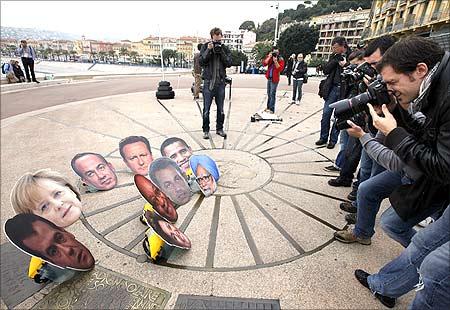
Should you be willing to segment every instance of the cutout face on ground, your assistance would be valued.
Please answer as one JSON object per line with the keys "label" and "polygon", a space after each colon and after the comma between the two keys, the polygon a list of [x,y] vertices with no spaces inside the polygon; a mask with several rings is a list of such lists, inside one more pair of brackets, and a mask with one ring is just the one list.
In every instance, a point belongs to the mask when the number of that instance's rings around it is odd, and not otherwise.
{"label": "cutout face on ground", "polygon": [[123,139],[119,142],[119,151],[122,158],[124,162],[127,166],[133,173],[145,176],[148,174],[148,170],[149,166],[153,160],[151,149],[148,139],[142,136],[130,136]]}
{"label": "cutout face on ground", "polygon": [[173,203],[167,196],[163,193],[149,180],[145,177],[140,175],[134,175],[134,182],[136,186],[141,194],[152,206],[154,211],[160,216],[171,223],[175,223],[178,219],[178,215]]}
{"label": "cutout face on ground", "polygon": [[5,233],[9,240],[17,247],[28,255],[37,257],[60,268],[66,268],[79,271],[86,271],[91,270],[94,266],[95,261],[89,250],[83,245],[75,239],[74,235],[59,227],[47,220],[39,216],[32,214],[19,214],[5,222]]}
{"label": "cutout face on ground", "polygon": [[165,157],[161,157],[153,161],[149,169],[149,177],[153,184],[157,186],[171,201],[177,205],[183,205],[190,201],[191,195],[191,191],[183,173],[178,166],[175,161]]}
{"label": "cutout face on ground", "polygon": [[176,137],[170,137],[163,142],[160,147],[161,155],[169,158],[175,161],[182,171],[185,175],[189,167],[189,159],[193,153],[191,147],[187,145],[187,144],[183,139]]}
{"label": "cutout face on ground", "polygon": [[144,213],[145,220],[155,233],[169,245],[184,249],[191,249],[191,242],[187,236],[180,230],[174,225],[166,221],[161,217],[153,210],[145,210]]}
{"label": "cutout face on ground", "polygon": [[198,184],[205,197],[211,196],[217,189],[217,181],[219,180],[220,174],[217,165],[213,159],[206,155],[193,155],[190,159],[190,166],[192,169],[196,178]]}
{"label": "cutout face on ground", "polygon": [[32,173],[26,173],[20,177],[14,186],[11,193],[11,203],[16,213],[32,213],[42,217],[52,222],[59,227],[68,227],[80,218],[81,212],[81,207],[80,194],[74,185],[63,175],[56,171],[49,169],[42,169]]}
{"label": "cutout face on ground", "polygon": [[111,163],[107,162],[105,158],[101,154],[86,152],[75,155],[71,162],[71,166],[74,171],[81,179],[85,183],[94,187],[99,190],[109,190],[113,188],[117,185],[117,178],[114,167]]}

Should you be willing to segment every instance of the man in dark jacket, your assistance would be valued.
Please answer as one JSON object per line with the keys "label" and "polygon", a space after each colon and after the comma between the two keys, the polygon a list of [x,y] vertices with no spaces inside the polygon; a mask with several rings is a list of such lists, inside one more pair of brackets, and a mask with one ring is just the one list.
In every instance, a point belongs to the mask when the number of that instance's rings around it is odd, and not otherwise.
{"label": "man in dark jacket", "polygon": [[[362,270],[355,270],[355,276],[362,285],[368,288],[386,305],[392,306],[396,299],[416,287],[421,289],[412,304],[412,309],[435,308],[449,308],[449,282],[445,280],[450,277],[448,256],[450,237],[448,228],[449,212],[448,208],[443,213],[442,218],[416,234],[413,226],[438,210],[442,211],[448,206],[450,189],[450,53],[444,53],[437,43],[425,38],[412,36],[402,40],[388,50],[377,67],[387,85],[388,90],[392,92],[401,106],[409,109],[409,113],[404,113],[403,118],[405,122],[404,128],[397,126],[397,121],[383,104],[384,117],[378,116],[369,104],[374,126],[386,136],[385,145],[392,149],[404,163],[421,171],[424,176],[410,184],[406,184],[396,189],[390,197],[392,205],[382,216],[382,228],[393,238],[407,247],[401,255],[383,267],[378,273],[371,275]],[[418,112],[424,113],[425,121],[420,122],[414,121],[410,114]]]}
{"label": "man in dark jacket", "polygon": [[203,93],[204,106],[203,111],[203,139],[209,139],[209,129],[210,122],[209,117],[213,96],[217,106],[216,131],[217,134],[225,138],[227,134],[223,131],[223,127],[225,116],[223,108],[225,95],[225,86],[226,68],[231,66],[231,53],[228,47],[221,42],[222,36],[222,32],[220,28],[214,28],[210,31],[211,39],[213,39],[201,47],[199,60],[203,70],[202,76],[204,80]]}
{"label": "man in dark jacket", "polygon": [[333,110],[328,106],[340,99],[340,89],[342,68],[347,65],[347,59],[351,52],[344,37],[335,37],[332,42],[332,47],[333,53],[330,57],[329,61],[323,67],[323,73],[327,75],[326,82],[325,81],[326,88],[325,92],[322,94],[325,101],[322,114],[320,138],[315,144],[319,146],[326,144],[330,135],[330,138],[326,148],[333,149],[337,141],[339,132],[336,126],[331,126],[331,135],[330,132],[330,121]]}
{"label": "man in dark jacket", "polygon": [[288,86],[292,85],[291,84],[291,78],[293,74],[293,68],[295,61],[295,54],[292,54],[289,58],[286,65],[285,72],[286,75],[288,79]]}
{"label": "man in dark jacket", "polygon": [[302,92],[303,80],[307,71],[307,65],[304,61],[302,52],[297,55],[297,59],[294,63],[292,70],[293,83],[293,87],[292,104],[298,103],[296,104],[299,105],[302,97]]}

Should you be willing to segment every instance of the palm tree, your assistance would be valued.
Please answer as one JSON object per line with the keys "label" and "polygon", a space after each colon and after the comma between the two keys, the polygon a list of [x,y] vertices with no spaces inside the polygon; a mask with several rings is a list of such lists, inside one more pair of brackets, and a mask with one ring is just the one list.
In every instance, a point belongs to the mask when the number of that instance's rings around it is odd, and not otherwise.
{"label": "palm tree", "polygon": [[131,51],[129,54],[129,55],[132,59],[135,64],[137,61],[137,56],[139,56],[139,54],[135,51]]}
{"label": "palm tree", "polygon": [[64,58],[67,63],[68,60],[68,56],[69,52],[66,50],[62,50],[62,55],[64,55]]}
{"label": "palm tree", "polygon": [[[126,48],[122,47],[119,52],[119,55],[124,56],[128,56],[129,54],[129,52]],[[124,58],[125,60],[125,57]]]}
{"label": "palm tree", "polygon": [[71,50],[70,53],[71,57],[74,62],[75,59],[75,55],[76,57],[77,53],[75,50]]}
{"label": "palm tree", "polygon": [[48,47],[48,48],[45,49],[45,53],[47,57],[45,58],[51,57],[52,61],[53,59],[53,51],[52,49]]}
{"label": "palm tree", "polygon": [[98,53],[100,60],[104,62],[105,61],[106,53],[107,52],[101,51]]}

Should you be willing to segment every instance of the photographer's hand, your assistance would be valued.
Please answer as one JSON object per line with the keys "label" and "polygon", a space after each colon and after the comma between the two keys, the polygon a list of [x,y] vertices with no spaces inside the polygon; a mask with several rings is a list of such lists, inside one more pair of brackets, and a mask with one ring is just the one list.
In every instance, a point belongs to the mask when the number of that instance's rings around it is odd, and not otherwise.
{"label": "photographer's hand", "polygon": [[354,123],[350,120],[347,120],[347,123],[352,127],[348,129],[347,130],[348,134],[353,137],[359,138],[363,136],[365,133],[363,129],[359,126]]}
{"label": "photographer's hand", "polygon": [[382,109],[384,116],[384,117],[379,116],[375,111],[372,105],[368,103],[368,107],[373,120],[373,123],[374,127],[381,131],[386,137],[391,131],[397,127],[397,123],[395,119],[391,113],[389,111],[385,104],[382,105]]}
{"label": "photographer's hand", "polygon": [[207,48],[211,50],[213,47],[213,43],[211,42],[209,42],[207,46]]}

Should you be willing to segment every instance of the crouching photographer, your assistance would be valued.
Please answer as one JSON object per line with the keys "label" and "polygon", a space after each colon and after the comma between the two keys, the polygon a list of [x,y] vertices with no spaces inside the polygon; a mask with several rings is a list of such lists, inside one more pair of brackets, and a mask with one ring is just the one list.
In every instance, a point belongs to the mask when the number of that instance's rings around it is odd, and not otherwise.
{"label": "crouching photographer", "polygon": [[[378,273],[371,275],[360,269],[355,271],[355,276],[362,285],[370,289],[383,304],[393,308],[396,299],[416,287],[418,291],[410,307],[414,309],[450,308],[450,291],[450,262],[448,258],[450,243],[450,236],[448,224],[450,220],[449,200],[450,184],[450,70],[449,52],[445,53],[437,43],[425,38],[411,36],[400,41],[388,50],[377,67],[382,76],[387,88],[396,98],[398,103],[404,109],[399,109],[399,118],[389,111],[387,105],[382,105],[383,116],[379,116],[370,104],[369,108],[374,126],[386,137],[385,144],[391,150],[408,166],[420,171],[421,175],[411,182],[397,187],[389,197],[392,206],[386,210],[381,219],[382,227],[390,236],[407,248],[396,258],[383,267]],[[417,233],[412,227],[435,212],[444,213],[438,220]],[[418,118],[418,111],[422,117]]]}
{"label": "crouching photographer", "polygon": [[204,81],[203,90],[203,98],[204,102],[203,115],[203,139],[209,139],[210,122],[209,117],[212,100],[214,97],[217,106],[216,127],[216,133],[222,137],[226,137],[223,127],[225,116],[223,109],[225,96],[226,68],[231,66],[231,53],[228,47],[222,43],[222,32],[220,28],[213,28],[210,32],[211,38],[212,40],[204,44],[200,51],[200,56],[199,60],[200,64],[203,68],[203,76]]}

